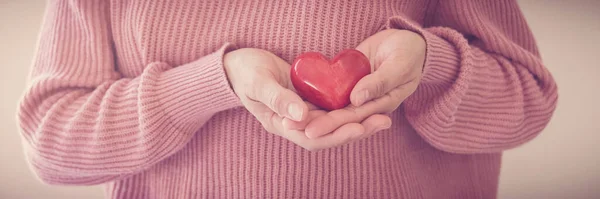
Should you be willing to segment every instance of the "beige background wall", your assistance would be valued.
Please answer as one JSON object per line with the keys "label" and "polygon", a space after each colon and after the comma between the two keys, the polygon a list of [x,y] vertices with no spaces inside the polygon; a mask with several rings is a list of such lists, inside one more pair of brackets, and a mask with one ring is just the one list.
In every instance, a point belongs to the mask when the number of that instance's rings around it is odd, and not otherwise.
{"label": "beige background wall", "polygon": [[[600,143],[600,119],[593,119],[600,115],[600,1],[596,0],[520,0],[522,8],[536,37],[546,64],[553,73],[559,85],[560,93],[559,107],[551,123],[542,135],[527,145],[505,153],[500,189],[500,198],[520,199],[543,198],[600,198]],[[30,64],[44,7],[44,0],[0,0],[0,168],[0,198],[26,198],[30,199],[47,198],[103,198],[101,187],[53,187],[42,184],[36,180],[30,172],[24,159],[19,135],[17,131],[15,119],[16,102],[25,86],[25,80]]]}

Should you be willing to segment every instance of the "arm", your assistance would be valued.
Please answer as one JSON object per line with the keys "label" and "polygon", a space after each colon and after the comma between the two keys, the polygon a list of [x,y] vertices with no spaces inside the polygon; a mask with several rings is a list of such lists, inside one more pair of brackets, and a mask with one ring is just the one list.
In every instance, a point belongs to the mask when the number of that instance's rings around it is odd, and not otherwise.
{"label": "arm", "polygon": [[18,113],[18,117],[22,134],[27,145],[26,152],[34,170],[43,181],[52,184],[97,184],[118,179],[141,171],[168,157],[184,147],[198,129],[215,113],[242,105],[229,85],[222,64],[223,54],[231,47],[227,45],[215,52],[185,65],[173,67],[165,63],[150,63],[139,77],[123,78],[115,69],[110,30],[108,5],[103,1],[87,1],[50,1],[41,34],[38,52],[34,62],[30,85],[21,102]]}
{"label": "arm", "polygon": [[476,1],[440,0],[432,17],[431,25],[424,28],[402,17],[395,17],[389,20],[388,28],[408,29],[419,33],[425,38],[427,45],[427,54],[421,82],[418,88],[403,104],[407,119],[425,140],[440,150],[457,153],[479,153],[498,152],[518,146],[532,139],[542,131],[548,123],[556,107],[557,99],[557,87],[549,71],[543,66],[533,37],[515,1],[498,1],[494,0]]}

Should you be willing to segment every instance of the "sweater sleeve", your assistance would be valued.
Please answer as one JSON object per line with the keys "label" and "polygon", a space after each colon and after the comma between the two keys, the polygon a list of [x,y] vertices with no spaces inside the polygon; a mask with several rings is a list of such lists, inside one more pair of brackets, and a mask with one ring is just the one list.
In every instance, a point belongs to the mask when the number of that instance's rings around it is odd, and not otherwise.
{"label": "sweater sleeve", "polygon": [[440,0],[433,13],[426,28],[402,16],[395,16],[388,21],[388,28],[394,28],[411,30],[421,34],[427,43],[427,54],[421,83],[413,95],[406,99],[403,104],[407,120],[420,135],[429,143],[440,150],[455,153],[493,153],[516,147],[532,139],[542,131],[549,122],[557,104],[557,87],[551,75],[542,63],[534,39],[516,2],[511,0],[486,0],[478,1]]}
{"label": "sweater sleeve", "polygon": [[41,180],[50,184],[77,184],[84,185],[104,183],[137,173],[152,166],[183,148],[197,130],[217,112],[241,106],[239,100],[230,87],[222,66],[223,54],[233,47],[226,44],[220,49],[195,61],[177,67],[161,62],[149,63],[139,77],[125,78],[116,69],[109,23],[109,6],[103,1],[49,1],[32,70],[28,88],[19,106],[18,118],[26,146],[26,153],[34,171]]}

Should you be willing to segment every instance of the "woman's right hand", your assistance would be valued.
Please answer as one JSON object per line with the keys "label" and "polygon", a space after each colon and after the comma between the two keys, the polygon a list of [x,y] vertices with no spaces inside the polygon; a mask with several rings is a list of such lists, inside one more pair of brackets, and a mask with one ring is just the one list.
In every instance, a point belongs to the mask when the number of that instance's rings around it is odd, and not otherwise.
{"label": "woman's right hand", "polygon": [[293,90],[289,77],[290,65],[283,60],[270,52],[264,50],[249,48],[243,48],[227,53],[224,58],[224,67],[231,86],[247,110],[255,116],[261,123],[266,130],[272,133],[279,133],[283,131],[280,124],[282,118],[287,118],[294,121],[302,121],[307,118],[309,109],[308,105]]}

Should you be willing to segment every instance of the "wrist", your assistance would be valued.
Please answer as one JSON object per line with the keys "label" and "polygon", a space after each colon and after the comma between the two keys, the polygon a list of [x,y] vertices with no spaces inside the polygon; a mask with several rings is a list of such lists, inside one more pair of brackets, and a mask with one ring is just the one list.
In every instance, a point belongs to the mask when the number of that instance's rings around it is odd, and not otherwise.
{"label": "wrist", "polygon": [[225,75],[228,82],[228,84],[233,90],[233,84],[232,80],[233,74],[233,69],[232,64],[233,66],[236,61],[238,56],[237,55],[240,49],[236,49],[225,53],[223,57],[223,68],[225,72]]}

